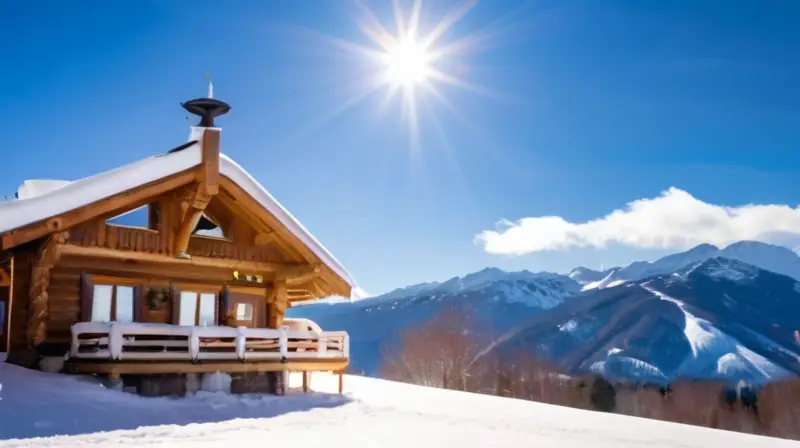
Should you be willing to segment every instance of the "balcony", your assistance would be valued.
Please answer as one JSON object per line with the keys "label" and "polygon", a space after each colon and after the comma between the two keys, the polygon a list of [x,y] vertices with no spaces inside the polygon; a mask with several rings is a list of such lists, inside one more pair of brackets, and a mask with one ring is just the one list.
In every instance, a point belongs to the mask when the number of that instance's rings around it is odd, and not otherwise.
{"label": "balcony", "polygon": [[230,373],[292,371],[342,371],[349,363],[349,340],[347,332],[326,332],[307,326],[284,326],[278,329],[215,326],[203,327],[142,323],[116,323],[79,322],[72,326],[68,370],[77,373],[103,373],[115,375],[133,374],[196,373],[221,371]]}

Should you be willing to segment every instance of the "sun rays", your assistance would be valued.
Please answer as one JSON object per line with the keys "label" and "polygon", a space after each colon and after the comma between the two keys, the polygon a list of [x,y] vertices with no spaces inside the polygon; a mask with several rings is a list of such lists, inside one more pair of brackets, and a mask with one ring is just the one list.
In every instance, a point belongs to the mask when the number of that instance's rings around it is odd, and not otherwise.
{"label": "sun rays", "polygon": [[[461,1],[439,18],[425,16],[422,0],[391,0],[391,14],[395,23],[388,26],[379,20],[374,11],[360,1],[356,0],[355,25],[365,39],[359,42],[322,34],[313,30],[305,30],[321,38],[328,45],[357,57],[361,71],[357,91],[352,93],[332,110],[312,122],[314,128],[352,108],[374,94],[382,95],[378,108],[378,113],[385,113],[388,107],[399,99],[400,107],[412,150],[418,151],[420,147],[419,137],[420,117],[429,114],[421,114],[419,110],[433,102],[444,106],[448,112],[457,114],[457,110],[443,88],[455,87],[467,92],[495,99],[500,97],[487,88],[468,81],[465,77],[470,71],[464,58],[491,34],[477,30],[459,38],[445,39],[449,31],[471,11],[478,0]],[[422,29],[423,17],[425,22],[436,23],[428,29]]]}

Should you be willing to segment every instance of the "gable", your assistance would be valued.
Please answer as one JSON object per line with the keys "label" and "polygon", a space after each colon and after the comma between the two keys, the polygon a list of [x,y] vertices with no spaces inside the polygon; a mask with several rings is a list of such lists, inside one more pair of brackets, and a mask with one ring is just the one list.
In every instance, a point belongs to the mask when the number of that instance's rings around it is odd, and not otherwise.
{"label": "gable", "polygon": [[[208,167],[204,165],[203,140],[205,128],[193,128],[192,139],[181,150],[151,157],[122,167],[62,185],[45,193],[28,198],[0,204],[0,233],[3,251],[56,232],[71,228],[95,219],[113,217],[148,204],[155,198],[190,185],[196,185],[209,175]],[[241,213],[251,228],[253,244],[277,244],[298,261],[321,264],[326,272],[324,279],[338,290],[350,290],[356,284],[340,262],[255,179],[240,166],[226,156],[219,153],[217,173],[220,191],[207,202],[209,209],[206,213],[218,224],[224,225],[222,214],[227,213]]]}

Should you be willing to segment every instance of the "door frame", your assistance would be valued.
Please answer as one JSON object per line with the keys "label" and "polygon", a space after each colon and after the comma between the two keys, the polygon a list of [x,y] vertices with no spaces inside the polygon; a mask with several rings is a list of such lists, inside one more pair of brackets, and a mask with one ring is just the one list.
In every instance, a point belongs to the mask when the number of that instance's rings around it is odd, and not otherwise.
{"label": "door frame", "polygon": [[[228,287],[229,312],[232,317],[229,325],[234,326],[245,326],[251,328],[266,328],[267,320],[266,294],[267,290],[265,287],[259,287],[241,286],[237,285]],[[253,319],[249,321],[241,321],[235,320],[236,316],[236,308],[239,303],[246,303],[251,305],[253,309]]]}

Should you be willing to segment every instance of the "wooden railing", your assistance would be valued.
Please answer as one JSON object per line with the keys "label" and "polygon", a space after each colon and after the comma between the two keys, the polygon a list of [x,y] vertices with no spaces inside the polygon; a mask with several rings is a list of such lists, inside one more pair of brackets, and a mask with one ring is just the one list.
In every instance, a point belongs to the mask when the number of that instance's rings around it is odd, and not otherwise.
{"label": "wooden railing", "polygon": [[242,327],[188,327],[163,324],[79,322],[73,325],[70,358],[101,360],[184,361],[232,360],[247,361],[290,361],[294,359],[349,359],[349,338],[347,332],[323,332],[290,330],[288,326],[277,329],[257,329]]}
{"label": "wooden railing", "polygon": [[[90,247],[102,247],[118,250],[167,254],[171,252],[170,239],[158,231],[145,228],[125,226],[121,225],[91,223],[84,226],[76,227],[70,231],[70,243]],[[189,239],[188,254],[206,257],[232,259],[262,262],[280,262],[285,261],[285,257],[278,248],[270,245],[263,246],[245,245],[240,245],[228,240],[219,238],[194,235]]]}

